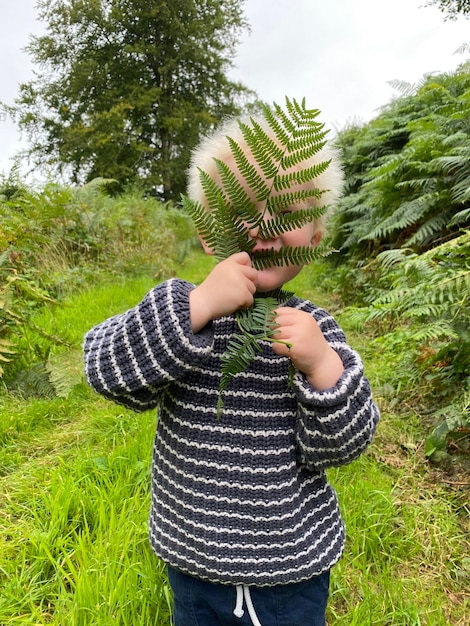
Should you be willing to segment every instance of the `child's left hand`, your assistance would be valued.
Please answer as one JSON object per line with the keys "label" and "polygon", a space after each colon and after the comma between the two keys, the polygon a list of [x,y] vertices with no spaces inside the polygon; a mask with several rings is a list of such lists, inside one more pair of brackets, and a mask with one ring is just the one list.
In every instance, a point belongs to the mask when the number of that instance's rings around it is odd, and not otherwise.
{"label": "child's left hand", "polygon": [[309,313],[290,307],[281,307],[276,310],[276,318],[275,339],[291,344],[291,348],[281,343],[273,342],[273,349],[277,354],[289,357],[296,368],[305,374],[310,384],[319,390],[330,388],[335,386],[344,370],[343,364],[339,356],[326,341],[316,321]]}

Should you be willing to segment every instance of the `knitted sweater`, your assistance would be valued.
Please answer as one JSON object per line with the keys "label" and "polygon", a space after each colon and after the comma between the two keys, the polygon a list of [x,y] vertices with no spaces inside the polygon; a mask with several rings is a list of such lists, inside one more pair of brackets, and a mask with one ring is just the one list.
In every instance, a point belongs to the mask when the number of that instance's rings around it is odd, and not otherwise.
{"label": "knitted sweater", "polygon": [[286,305],[309,312],[317,321],[327,341],[340,356],[346,370],[335,387],[321,392],[310,386],[302,373],[297,372],[289,385],[289,358],[276,355],[268,341],[247,370],[235,376],[224,394],[224,410],[219,420],[216,413],[221,358],[229,339],[237,329],[234,315],[217,319],[195,335],[190,328],[189,293],[195,286],[175,278],[155,287],[136,307],[93,328],[86,336],[84,346],[87,380],[95,390],[116,402],[141,412],[159,406],[158,422],[153,454],[150,541],[155,553],[171,566],[198,577],[221,583],[263,586],[298,582],[325,571],[338,561],[344,548],[345,533],[336,495],[325,476],[326,468],[349,463],[363,452],[374,434],[378,416],[359,355],[347,345],[344,334],[330,314],[307,301],[293,296]]}

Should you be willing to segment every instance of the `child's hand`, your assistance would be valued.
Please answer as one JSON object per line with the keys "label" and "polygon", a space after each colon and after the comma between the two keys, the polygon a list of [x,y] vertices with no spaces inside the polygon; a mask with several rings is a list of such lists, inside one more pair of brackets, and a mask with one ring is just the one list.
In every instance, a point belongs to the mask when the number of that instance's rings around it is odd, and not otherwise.
{"label": "child's hand", "polygon": [[305,374],[310,384],[319,390],[330,388],[336,385],[344,370],[342,362],[338,354],[327,343],[315,319],[309,314],[304,311],[288,307],[281,307],[276,310],[276,330],[275,339],[287,342],[292,345],[290,349],[285,345],[277,342],[273,343],[273,349],[277,354],[289,357],[296,368]]}
{"label": "child's hand", "polygon": [[190,309],[192,330],[195,334],[204,327],[209,321],[232,313],[241,308],[247,308],[253,304],[257,283],[257,270],[252,267],[249,255],[245,251],[233,255],[217,264],[204,281],[190,293]]}

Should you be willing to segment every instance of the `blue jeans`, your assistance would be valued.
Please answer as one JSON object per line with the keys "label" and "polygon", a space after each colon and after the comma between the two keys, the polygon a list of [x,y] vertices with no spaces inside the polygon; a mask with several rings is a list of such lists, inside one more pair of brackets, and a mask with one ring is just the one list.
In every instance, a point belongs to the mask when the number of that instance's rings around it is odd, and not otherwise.
{"label": "blue jeans", "polygon": [[[269,587],[249,587],[248,599],[246,595],[246,586],[243,592],[243,617],[238,617],[234,614],[237,604],[237,588],[232,585],[223,585],[202,580],[183,573],[168,566],[168,576],[174,599],[174,626],[252,626],[258,622],[262,626],[326,626],[326,610],[329,592],[329,571],[303,582]],[[250,597],[255,611],[254,618],[248,608]],[[238,593],[242,594],[241,586]],[[238,604],[240,608],[240,597]]]}

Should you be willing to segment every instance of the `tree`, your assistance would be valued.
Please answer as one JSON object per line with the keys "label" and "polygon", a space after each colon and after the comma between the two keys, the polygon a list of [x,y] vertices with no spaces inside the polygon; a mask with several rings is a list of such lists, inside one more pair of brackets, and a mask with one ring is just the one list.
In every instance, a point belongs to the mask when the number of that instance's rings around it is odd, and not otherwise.
{"label": "tree", "polygon": [[461,15],[468,17],[470,14],[470,0],[428,0],[425,6],[436,6],[446,15],[446,19],[455,20]]}
{"label": "tree", "polygon": [[47,24],[46,34],[32,38],[27,49],[38,69],[33,80],[20,86],[19,96],[9,111],[29,137],[28,157],[36,164],[51,167],[74,183],[82,183],[99,176],[117,179],[122,186],[140,182],[148,192],[159,194],[164,200],[176,198],[185,190],[185,177],[190,152],[202,133],[228,114],[238,114],[244,104],[254,99],[254,93],[239,83],[231,82],[227,75],[239,36],[248,26],[242,13],[243,0],[38,0],[39,18]]}

